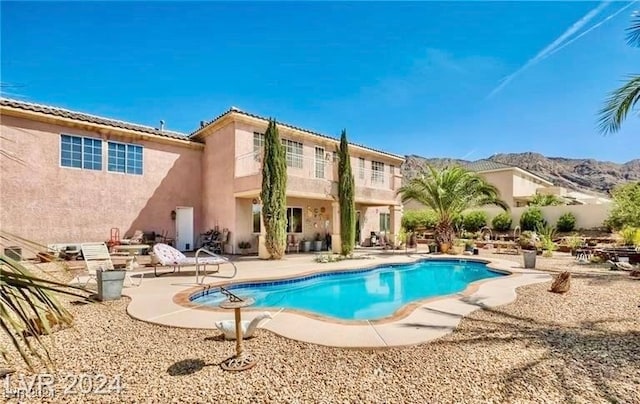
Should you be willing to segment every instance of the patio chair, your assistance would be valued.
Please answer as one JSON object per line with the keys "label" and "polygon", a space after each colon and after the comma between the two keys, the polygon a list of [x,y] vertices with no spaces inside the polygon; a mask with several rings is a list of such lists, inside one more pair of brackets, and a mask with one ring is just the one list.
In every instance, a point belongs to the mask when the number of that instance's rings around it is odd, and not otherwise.
{"label": "patio chair", "polygon": [[287,245],[286,252],[288,253],[291,249],[295,249],[298,254],[299,252],[300,242],[296,239],[295,235],[291,234],[290,233],[287,237]]}
{"label": "patio chair", "polygon": [[[196,283],[202,283],[207,275],[206,269],[207,265],[215,265],[216,269],[211,273],[218,273],[220,269],[220,264],[229,264],[233,266],[234,272],[232,276],[216,276],[227,278],[233,278],[237,273],[237,269],[234,263],[226,258],[211,252],[205,248],[201,248],[196,251],[195,257],[188,257],[178,250],[164,243],[159,243],[154,245],[153,250],[154,255],[159,265],[163,266],[174,267],[172,272],[157,274],[157,264],[154,268],[154,275],[157,276],[179,272],[181,267],[186,266],[195,266],[196,270]],[[199,280],[199,273],[201,265],[203,272],[202,281]],[[202,253],[209,255],[204,257],[199,256]]]}
{"label": "patio chair", "polygon": [[[92,280],[97,281],[97,272],[99,269],[108,270],[113,270],[114,266],[108,249],[105,243],[101,242],[97,243],[85,243],[81,244],[82,253],[88,273],[88,279],[84,283],[84,287]],[[131,275],[127,273],[125,279],[129,281],[132,286],[139,286],[145,274],[141,274],[139,281],[137,283],[133,281]],[[133,269],[134,261],[133,255],[127,262],[127,270]],[[81,283],[79,274],[76,278],[79,284]]]}

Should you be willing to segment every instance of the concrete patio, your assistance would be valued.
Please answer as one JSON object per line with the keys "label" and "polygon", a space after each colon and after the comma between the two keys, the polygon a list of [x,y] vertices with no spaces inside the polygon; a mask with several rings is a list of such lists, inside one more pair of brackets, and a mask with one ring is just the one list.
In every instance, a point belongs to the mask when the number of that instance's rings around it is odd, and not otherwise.
{"label": "concrete patio", "polygon": [[[385,347],[411,345],[429,341],[451,332],[465,315],[484,306],[492,307],[508,303],[516,299],[515,289],[521,286],[550,280],[550,276],[544,272],[523,269],[512,261],[490,258],[475,258],[488,262],[491,268],[509,272],[513,275],[476,282],[463,292],[453,295],[425,300],[406,308],[393,318],[379,321],[359,321],[352,324],[285,311],[272,312],[273,318],[263,323],[262,327],[287,338],[321,345],[344,347]],[[141,287],[126,287],[123,293],[132,299],[126,311],[133,317],[142,321],[183,328],[215,329],[214,322],[232,318],[234,313],[192,303],[184,304],[187,296],[207,286],[220,286],[233,282],[280,279],[320,272],[371,267],[385,264],[413,262],[418,259],[474,259],[466,256],[430,256],[419,254],[370,254],[366,258],[319,264],[313,261],[313,254],[289,255],[281,261],[263,261],[256,258],[241,258],[234,261],[239,271],[233,279],[225,279],[212,276],[206,278],[204,285],[197,285],[195,277],[195,268],[183,268],[180,273],[157,277],[145,270]],[[250,320],[263,309],[243,309],[243,319]],[[228,276],[234,273],[231,265],[222,265],[219,276]]]}

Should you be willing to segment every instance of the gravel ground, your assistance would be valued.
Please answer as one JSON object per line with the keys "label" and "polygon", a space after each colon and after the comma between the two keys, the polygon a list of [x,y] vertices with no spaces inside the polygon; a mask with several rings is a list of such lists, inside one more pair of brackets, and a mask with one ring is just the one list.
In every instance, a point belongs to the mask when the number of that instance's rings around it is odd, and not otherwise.
{"label": "gravel ground", "polygon": [[[55,374],[57,395],[54,399],[34,398],[25,402],[153,402],[162,403],[185,402],[341,402],[490,403],[555,402],[592,403],[605,402],[640,403],[640,281],[598,269],[573,266],[567,257],[539,260],[539,267],[550,270],[570,269],[574,272],[570,293],[559,295],[548,292],[550,282],[519,288],[516,302],[498,308],[479,310],[466,317],[452,334],[432,342],[412,347],[377,350],[349,350],[324,347],[289,340],[259,329],[256,338],[246,341],[246,348],[261,360],[254,369],[239,373],[225,372],[217,365],[234,351],[234,343],[222,340],[216,331],[169,328],[133,320],[125,312],[127,300],[109,303],[70,306],[77,318],[75,327],[54,333],[55,346],[51,350],[57,366]],[[112,379],[121,374],[122,392],[105,395],[95,394],[102,380],[100,374]],[[61,393],[79,374],[96,375],[85,380],[85,388],[93,393],[65,395]],[[17,375],[30,375],[18,362]],[[500,255],[500,258],[520,261],[521,257]],[[82,391],[76,385],[71,392]],[[7,340],[1,335],[0,344]]]}

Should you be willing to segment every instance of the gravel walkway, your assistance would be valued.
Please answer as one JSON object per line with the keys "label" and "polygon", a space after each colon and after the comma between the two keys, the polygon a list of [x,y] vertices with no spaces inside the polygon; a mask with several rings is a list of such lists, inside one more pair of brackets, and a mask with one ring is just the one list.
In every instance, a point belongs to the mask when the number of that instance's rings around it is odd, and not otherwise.
{"label": "gravel walkway", "polygon": [[[569,294],[558,295],[548,292],[549,282],[518,289],[518,298],[514,303],[494,309],[476,311],[464,319],[454,333],[433,342],[409,348],[378,350],[351,350],[323,347],[288,340],[261,329],[256,338],[246,341],[246,348],[261,360],[255,368],[241,373],[223,372],[218,364],[233,352],[235,343],[221,340],[217,332],[163,327],[132,320],[125,312],[126,300],[112,303],[70,306],[77,318],[75,328],[55,333],[55,347],[51,349],[57,364],[58,395],[51,402],[154,402],[161,403],[186,402],[408,402],[503,403],[507,402],[574,403],[618,402],[640,404],[640,281],[608,273],[589,275],[584,267],[574,268],[566,257],[540,260],[540,267],[554,270],[571,268],[575,272]],[[104,374],[109,378],[121,375],[122,393],[108,395],[62,395],[60,390],[70,382],[63,376],[81,374]],[[27,374],[24,369],[18,364],[18,374]],[[519,261],[521,257],[498,256]],[[48,402],[39,398],[27,402]],[[0,334],[0,344],[7,340]]]}

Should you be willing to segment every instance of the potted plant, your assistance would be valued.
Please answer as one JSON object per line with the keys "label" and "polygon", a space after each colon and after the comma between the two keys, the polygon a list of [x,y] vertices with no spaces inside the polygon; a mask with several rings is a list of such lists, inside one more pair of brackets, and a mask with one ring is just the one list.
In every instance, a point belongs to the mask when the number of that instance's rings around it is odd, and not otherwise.
{"label": "potted plant", "polygon": [[584,245],[584,239],[581,237],[576,236],[572,236],[565,239],[565,243],[569,249],[572,256],[576,256],[576,251]]}
{"label": "potted plant", "polygon": [[464,244],[466,253],[467,252],[473,252],[474,248],[474,243],[472,240],[468,239],[469,240],[465,240]]}
{"label": "potted plant", "polygon": [[463,253],[465,244],[464,240],[458,239],[456,239],[452,248],[451,249],[452,254],[457,255],[459,255]]}
{"label": "potted plant", "polygon": [[437,245],[434,243],[430,243],[429,246],[429,253],[433,253],[432,254],[437,252]]}
{"label": "potted plant", "polygon": [[313,245],[314,252],[315,251],[321,251],[322,249],[322,240],[320,234],[321,233],[316,233],[315,239]]}
{"label": "potted plant", "polygon": [[311,251],[311,240],[307,240],[307,239],[303,237],[302,242],[302,250],[303,252],[307,252]]}
{"label": "potted plant", "polygon": [[241,254],[244,255],[246,255],[251,247],[251,243],[247,241],[240,241],[238,244],[239,249],[241,250]]}
{"label": "potted plant", "polygon": [[530,231],[524,231],[521,235],[518,242],[522,249],[523,258],[524,262],[524,268],[531,269],[535,268],[536,263],[536,259],[539,242],[537,235]]}
{"label": "potted plant", "polygon": [[96,276],[98,295],[98,300],[103,301],[120,299],[122,294],[122,290],[126,272],[125,268],[115,268],[101,267],[96,270]]}

